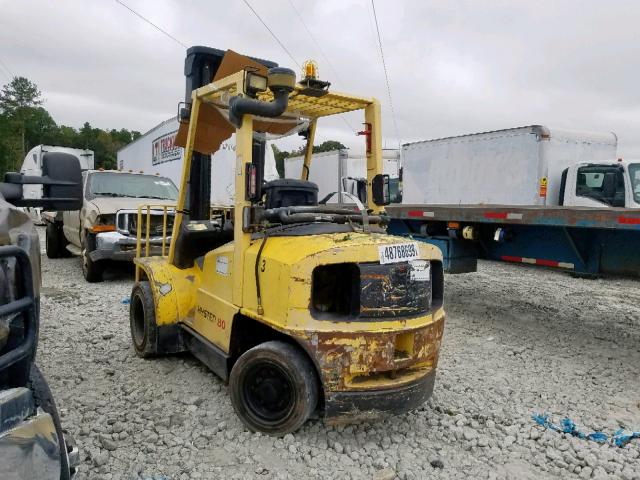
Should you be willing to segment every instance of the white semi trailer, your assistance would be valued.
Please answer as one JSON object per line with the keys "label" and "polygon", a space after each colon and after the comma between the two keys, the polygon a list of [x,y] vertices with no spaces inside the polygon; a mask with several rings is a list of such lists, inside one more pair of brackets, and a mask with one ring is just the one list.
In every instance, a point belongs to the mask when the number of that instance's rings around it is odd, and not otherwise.
{"label": "white semi trailer", "polygon": [[477,257],[560,268],[579,274],[626,274],[640,276],[640,257],[637,247],[640,243],[640,161],[617,159],[617,137],[612,133],[602,134],[557,130],[535,125],[518,128],[417,142],[404,145],[402,150],[404,194],[402,204],[387,206],[391,218],[389,232],[409,236],[441,247],[447,270],[456,273],[475,271]]}
{"label": "white semi trailer", "polygon": [[[158,174],[171,179],[176,185],[180,184],[182,170],[183,148],[176,146],[174,142],[179,124],[177,118],[173,117],[161,123],[147,132],[139,138],[117,151],[118,170]],[[211,204],[218,206],[233,206],[234,184],[234,171],[236,159],[235,146],[235,134],[229,140],[225,141],[217,152],[212,155],[211,182]],[[268,143],[265,155],[265,181],[278,178],[273,151]]]}
{"label": "white semi trailer", "polygon": [[[334,196],[327,203],[342,203],[351,201],[343,196],[343,191],[361,197],[362,201],[366,201],[366,156],[355,154],[346,149],[340,149],[331,151],[313,154],[309,174],[308,180],[317,184],[319,189],[319,200],[336,191]],[[398,178],[400,156],[400,152],[396,149],[383,149],[383,173],[394,179]],[[293,156],[285,159],[285,178],[301,179],[304,156]]]}

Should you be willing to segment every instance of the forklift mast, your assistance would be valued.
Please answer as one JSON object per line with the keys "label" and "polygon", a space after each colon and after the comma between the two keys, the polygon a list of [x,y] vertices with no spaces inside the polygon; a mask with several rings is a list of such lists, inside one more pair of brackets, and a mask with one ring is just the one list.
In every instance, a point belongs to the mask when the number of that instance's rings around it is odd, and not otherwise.
{"label": "forklift mast", "polygon": [[[185,94],[185,107],[180,110],[180,122],[189,122],[192,95],[192,91],[209,84],[213,79],[222,61],[225,51],[213,48],[201,46],[195,46],[188,49],[185,61],[184,71],[186,83]],[[210,216],[211,180],[211,156],[194,151],[189,174],[186,207],[188,220],[208,220]],[[254,140],[253,145],[252,163],[256,166],[258,195],[260,197],[264,174],[264,159],[266,142]],[[277,67],[278,63],[252,57],[248,57],[268,68]]]}

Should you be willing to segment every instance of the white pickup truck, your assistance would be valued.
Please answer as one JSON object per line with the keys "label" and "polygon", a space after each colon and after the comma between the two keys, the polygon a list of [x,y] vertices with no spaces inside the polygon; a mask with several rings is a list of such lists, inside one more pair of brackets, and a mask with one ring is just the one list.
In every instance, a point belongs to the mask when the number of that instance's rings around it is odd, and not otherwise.
{"label": "white pickup truck", "polygon": [[89,283],[102,281],[103,272],[109,261],[130,261],[135,257],[138,228],[142,229],[142,236],[146,239],[146,209],[142,226],[138,225],[138,206],[152,204],[158,207],[151,210],[150,223],[150,255],[160,255],[162,247],[164,223],[164,212],[163,205],[169,206],[165,232],[171,232],[174,216],[173,207],[177,199],[178,191],[175,185],[170,179],[156,175],[110,170],[88,170],[83,173],[83,204],[80,211],[44,212],[42,216],[46,224],[46,253],[49,258],[60,258],[73,254],[81,257],[84,277]]}

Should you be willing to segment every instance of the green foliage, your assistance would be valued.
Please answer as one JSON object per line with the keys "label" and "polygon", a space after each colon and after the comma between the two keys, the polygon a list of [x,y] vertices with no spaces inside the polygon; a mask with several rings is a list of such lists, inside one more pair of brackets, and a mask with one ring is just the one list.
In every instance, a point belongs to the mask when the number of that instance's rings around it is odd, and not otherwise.
{"label": "green foliage", "polygon": [[41,105],[43,101],[41,94],[36,85],[24,77],[14,77],[9,84],[5,85],[0,93],[0,112],[10,116],[15,116],[23,109],[33,108]]}
{"label": "green foliage", "polygon": [[26,153],[35,146],[42,144],[89,149],[95,151],[95,168],[102,167],[108,169],[117,167],[117,150],[141,136],[140,132],[123,129],[103,130],[99,128],[94,128],[87,122],[78,130],[70,126],[58,125],[42,105],[44,100],[36,85],[23,77],[15,77],[10,83],[4,86],[0,92],[0,180],[6,171],[19,171]]}
{"label": "green foliage", "polygon": [[[272,144],[272,148],[275,156],[276,168],[280,177],[283,178],[285,173],[284,164],[285,158],[304,155],[305,151],[305,147],[304,146],[290,152],[280,150],[275,144]],[[347,149],[341,142],[332,140],[327,140],[318,145],[313,145],[313,153],[319,153],[342,149]]]}

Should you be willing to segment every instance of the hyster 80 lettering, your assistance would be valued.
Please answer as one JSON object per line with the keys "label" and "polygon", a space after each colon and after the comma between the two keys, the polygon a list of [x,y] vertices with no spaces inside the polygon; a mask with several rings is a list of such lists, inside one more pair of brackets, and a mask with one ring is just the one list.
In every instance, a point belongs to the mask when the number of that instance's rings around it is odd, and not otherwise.
{"label": "hyster 80 lettering", "polygon": [[[328,83],[318,79],[313,64],[306,65],[303,79],[296,83],[294,72],[270,62],[203,47],[189,48],[185,65],[188,94],[175,144],[185,147],[183,172],[168,256],[137,257],[136,283],[132,291],[130,318],[133,344],[140,357],[188,350],[228,383],[234,409],[249,429],[279,435],[298,429],[318,409],[328,423],[358,422],[418,408],[432,393],[444,325],[442,256],[435,247],[386,234],[384,208],[389,202],[389,178],[382,173],[380,106],[376,99],[330,92]],[[307,181],[317,123],[321,117],[364,110],[367,181],[366,197],[349,204],[319,204],[317,185]],[[232,214],[211,217],[208,156],[235,133],[236,150],[235,202]],[[302,178],[263,182],[265,137],[301,133],[307,142]]]}

